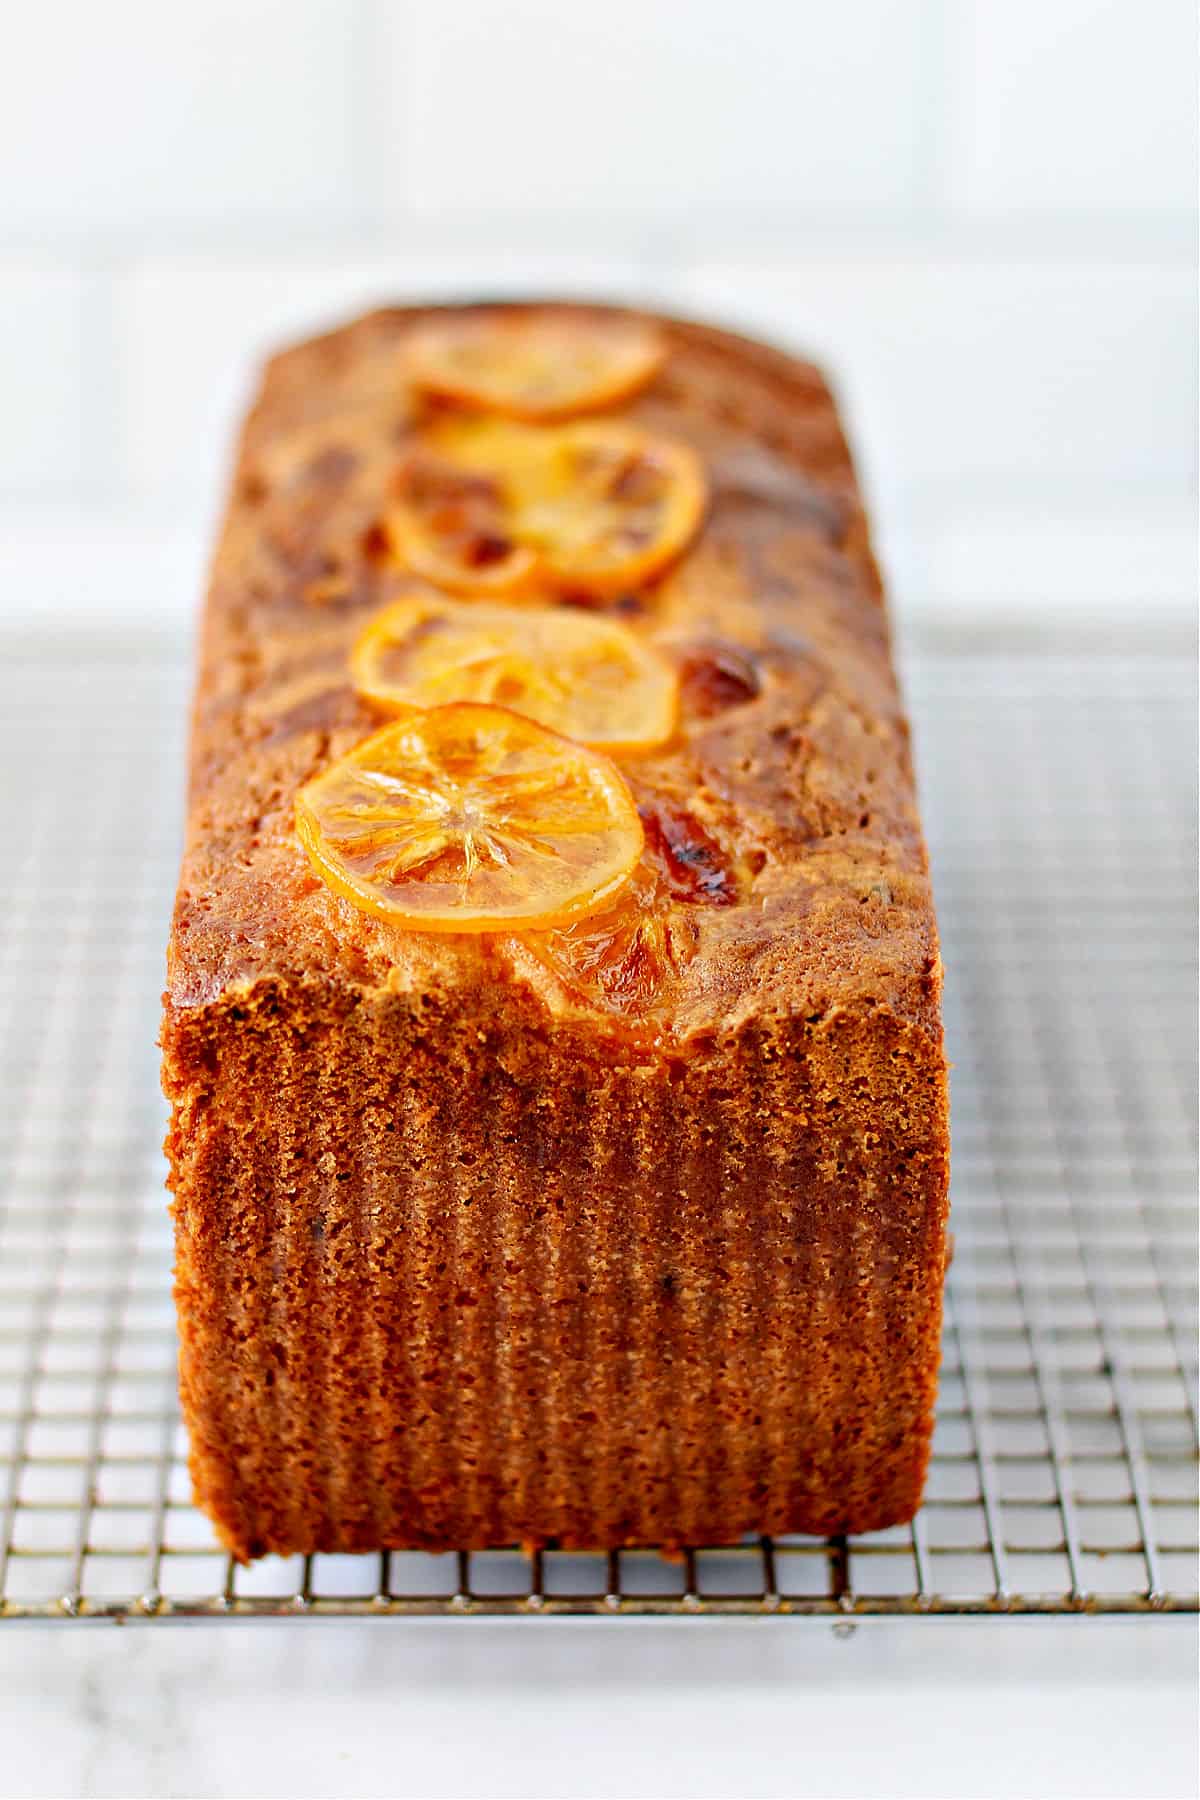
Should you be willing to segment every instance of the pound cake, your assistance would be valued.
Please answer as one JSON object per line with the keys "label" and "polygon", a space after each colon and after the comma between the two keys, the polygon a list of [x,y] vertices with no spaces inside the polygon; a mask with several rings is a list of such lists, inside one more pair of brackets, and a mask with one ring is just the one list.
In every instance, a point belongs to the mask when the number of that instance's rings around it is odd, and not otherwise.
{"label": "pound cake", "polygon": [[620,309],[551,304],[382,310],[272,358],[244,429],[202,626],[184,858],[171,934],[162,1039],[185,1415],[196,1496],[234,1555],[397,1548],[726,1544],[749,1534],[865,1532],[909,1519],[920,1499],[932,1427],[947,1239],[948,1128],[936,920],[883,599],[846,442],[827,385],[813,366],[720,330]]}

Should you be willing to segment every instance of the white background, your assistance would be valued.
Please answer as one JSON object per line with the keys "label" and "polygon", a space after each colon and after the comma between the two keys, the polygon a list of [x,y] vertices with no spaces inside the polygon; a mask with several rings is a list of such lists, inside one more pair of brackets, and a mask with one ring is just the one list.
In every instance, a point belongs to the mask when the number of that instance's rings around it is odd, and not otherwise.
{"label": "white background", "polygon": [[0,78],[0,526],[6,611],[191,616],[234,420],[265,348],[383,298],[543,290],[638,296],[754,328],[827,359],[848,402],[901,612],[1064,608],[1085,615],[1190,606],[1195,582],[1195,6],[1189,0],[361,0],[5,1]]}
{"label": "white background", "polygon": [[[850,411],[901,616],[1146,616],[1192,609],[1195,585],[1196,29],[1194,0],[186,0],[0,0],[0,619],[160,619],[182,628],[193,614],[234,421],[266,349],[379,300],[546,291],[657,300],[805,347],[831,364]],[[1182,1795],[1194,1793],[1195,1632],[1187,1621],[868,1622],[842,1642],[827,1624],[299,1626],[6,1631],[0,1646],[0,1790],[9,1794]]]}

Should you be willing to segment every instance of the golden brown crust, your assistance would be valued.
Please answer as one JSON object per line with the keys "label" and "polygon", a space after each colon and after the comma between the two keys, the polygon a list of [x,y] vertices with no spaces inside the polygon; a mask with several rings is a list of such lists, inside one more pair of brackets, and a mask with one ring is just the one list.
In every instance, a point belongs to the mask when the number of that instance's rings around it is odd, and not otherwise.
{"label": "golden brown crust", "polygon": [[408,935],[357,912],[314,878],[291,830],[296,788],[379,722],[349,689],[345,660],[364,619],[405,580],[383,555],[377,529],[389,471],[421,417],[401,378],[403,337],[430,310],[386,310],[274,358],[246,426],[206,612],[193,729],[191,807],[170,955],[163,1052],[178,1235],[184,1393],[198,1493],[236,1553],[395,1544],[703,1542],[759,1530],[863,1530],[907,1517],[917,1504],[931,1426],[944,1254],[947,1138],[936,927],[880,588],[845,442],[825,382],[809,366],[703,326],[660,320],[669,353],[661,374],[619,413],[701,451],[713,490],[703,538],[654,588],[610,604],[691,670],[678,739],[625,765],[646,814],[683,822],[739,880],[715,905],[667,877],[666,925],[688,945],[631,1011],[570,980],[533,942]]}

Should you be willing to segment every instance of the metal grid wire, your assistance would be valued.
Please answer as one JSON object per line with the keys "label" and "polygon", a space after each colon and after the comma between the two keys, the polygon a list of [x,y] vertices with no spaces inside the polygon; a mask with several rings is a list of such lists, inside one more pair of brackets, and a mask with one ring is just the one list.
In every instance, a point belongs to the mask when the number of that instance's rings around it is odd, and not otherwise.
{"label": "metal grid wire", "polygon": [[179,817],[186,660],[176,645],[112,637],[84,649],[26,637],[0,642],[0,814],[8,877],[0,981],[0,1616],[359,1613],[1139,1611],[1197,1605],[1193,709],[1188,649],[991,648],[931,639],[909,668],[944,932],[954,1090],[954,1256],[934,1457],[926,1505],[913,1526],[846,1542],[791,1539],[717,1547],[674,1560],[654,1552],[311,1557],[234,1569],[191,1504],[174,1391],[174,1344],[154,1037]]}

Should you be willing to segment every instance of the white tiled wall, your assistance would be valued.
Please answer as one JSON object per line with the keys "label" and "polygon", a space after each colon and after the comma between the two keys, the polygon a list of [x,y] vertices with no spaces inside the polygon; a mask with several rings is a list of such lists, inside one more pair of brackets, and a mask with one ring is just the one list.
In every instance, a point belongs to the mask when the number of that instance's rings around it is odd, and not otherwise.
{"label": "white tiled wall", "polygon": [[1190,0],[388,0],[47,1],[8,11],[0,69],[0,540],[7,550],[2,609],[186,612],[193,602],[233,420],[266,347],[385,297],[549,290],[656,299],[809,348],[831,364],[847,404],[902,608],[1126,608],[1188,605],[1194,588],[1196,20]]}
{"label": "white tiled wall", "polygon": [[0,488],[22,496],[44,488],[53,491],[77,488],[85,482],[86,393],[88,384],[87,315],[95,299],[92,283],[82,270],[26,255],[0,259],[0,292],[3,296],[0,362]]}
{"label": "white tiled wall", "polygon": [[388,131],[387,167],[394,172],[392,217],[472,219],[484,211],[512,220],[565,218],[645,225],[671,245],[746,222],[767,235],[809,221],[910,211],[920,198],[923,122],[910,97],[920,89],[928,7],[919,0],[865,0],[815,7],[770,0],[618,0],[573,5],[554,0],[505,0],[504,5],[387,7],[386,76],[400,103]]}
{"label": "white tiled wall", "polygon": [[956,80],[950,84],[947,154],[949,194],[957,215],[982,219],[1121,215],[1150,225],[1186,216],[1196,203],[1194,7],[1169,0],[1016,0],[948,0]]}
{"label": "white tiled wall", "polygon": [[7,9],[0,77],[0,213],[8,229],[95,252],[127,252],[157,234],[209,233],[218,242],[242,243],[260,231],[281,242],[292,232],[335,231],[366,223],[370,211],[361,184],[364,162],[356,120],[361,98],[357,8],[337,0],[204,0],[198,5],[161,4],[159,0],[106,0],[101,4],[50,2]]}

